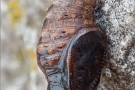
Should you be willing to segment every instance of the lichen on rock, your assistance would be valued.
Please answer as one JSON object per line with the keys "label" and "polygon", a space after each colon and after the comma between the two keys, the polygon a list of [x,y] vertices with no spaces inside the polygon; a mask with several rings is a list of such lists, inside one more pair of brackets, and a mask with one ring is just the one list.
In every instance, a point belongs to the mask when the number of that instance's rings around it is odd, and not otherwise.
{"label": "lichen on rock", "polygon": [[[97,24],[106,32],[108,39],[108,55],[107,64],[102,73],[102,75],[100,83],[98,90],[134,90],[135,88],[135,0],[99,0],[99,4],[97,8],[96,7],[95,15]],[[106,68],[110,70],[111,77],[107,77],[106,74]]]}

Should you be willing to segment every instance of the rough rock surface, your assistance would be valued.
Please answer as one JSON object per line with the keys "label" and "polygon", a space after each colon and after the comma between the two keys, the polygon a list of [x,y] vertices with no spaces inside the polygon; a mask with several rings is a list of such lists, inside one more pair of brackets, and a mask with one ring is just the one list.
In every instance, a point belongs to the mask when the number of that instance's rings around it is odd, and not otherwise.
{"label": "rough rock surface", "polygon": [[96,19],[97,24],[104,30],[105,30],[108,38],[108,55],[107,64],[105,67],[103,73],[102,71],[102,75],[100,83],[98,90],[135,90],[135,0],[99,0],[99,5],[96,9],[95,13]]}

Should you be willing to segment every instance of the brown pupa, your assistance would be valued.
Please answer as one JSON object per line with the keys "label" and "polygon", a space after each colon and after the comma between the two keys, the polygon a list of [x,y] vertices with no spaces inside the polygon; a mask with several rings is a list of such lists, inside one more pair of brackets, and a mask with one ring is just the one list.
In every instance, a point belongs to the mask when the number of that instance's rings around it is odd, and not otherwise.
{"label": "brown pupa", "polygon": [[39,41],[37,45],[37,61],[40,68],[43,72],[45,75],[48,82],[48,89],[46,90],[95,90],[99,84],[101,72],[103,67],[105,63],[107,46],[107,39],[105,34],[101,29],[97,27],[94,21],[94,9],[97,3],[97,0],[55,0],[52,5],[48,8],[46,17],[43,26]]}

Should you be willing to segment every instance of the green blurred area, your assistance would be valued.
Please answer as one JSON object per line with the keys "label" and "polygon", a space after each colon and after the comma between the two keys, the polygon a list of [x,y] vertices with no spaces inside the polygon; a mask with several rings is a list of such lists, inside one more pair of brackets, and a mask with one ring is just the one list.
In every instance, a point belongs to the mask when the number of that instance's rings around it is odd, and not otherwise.
{"label": "green blurred area", "polygon": [[53,0],[1,0],[1,89],[4,90],[46,90],[47,83],[43,74],[37,65],[36,58],[36,46],[41,30],[42,26],[45,16],[45,10],[46,12],[48,6],[52,3]]}

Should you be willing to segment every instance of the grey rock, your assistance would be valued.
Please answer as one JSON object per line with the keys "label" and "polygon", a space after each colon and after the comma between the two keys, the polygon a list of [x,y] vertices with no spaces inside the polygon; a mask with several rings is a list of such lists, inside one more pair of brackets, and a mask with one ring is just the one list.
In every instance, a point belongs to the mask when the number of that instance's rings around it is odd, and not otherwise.
{"label": "grey rock", "polygon": [[95,11],[95,13],[96,23],[106,32],[108,39],[108,54],[107,63],[102,73],[102,74],[99,87],[98,86],[98,90],[135,90],[135,0],[99,0],[99,3]]}

